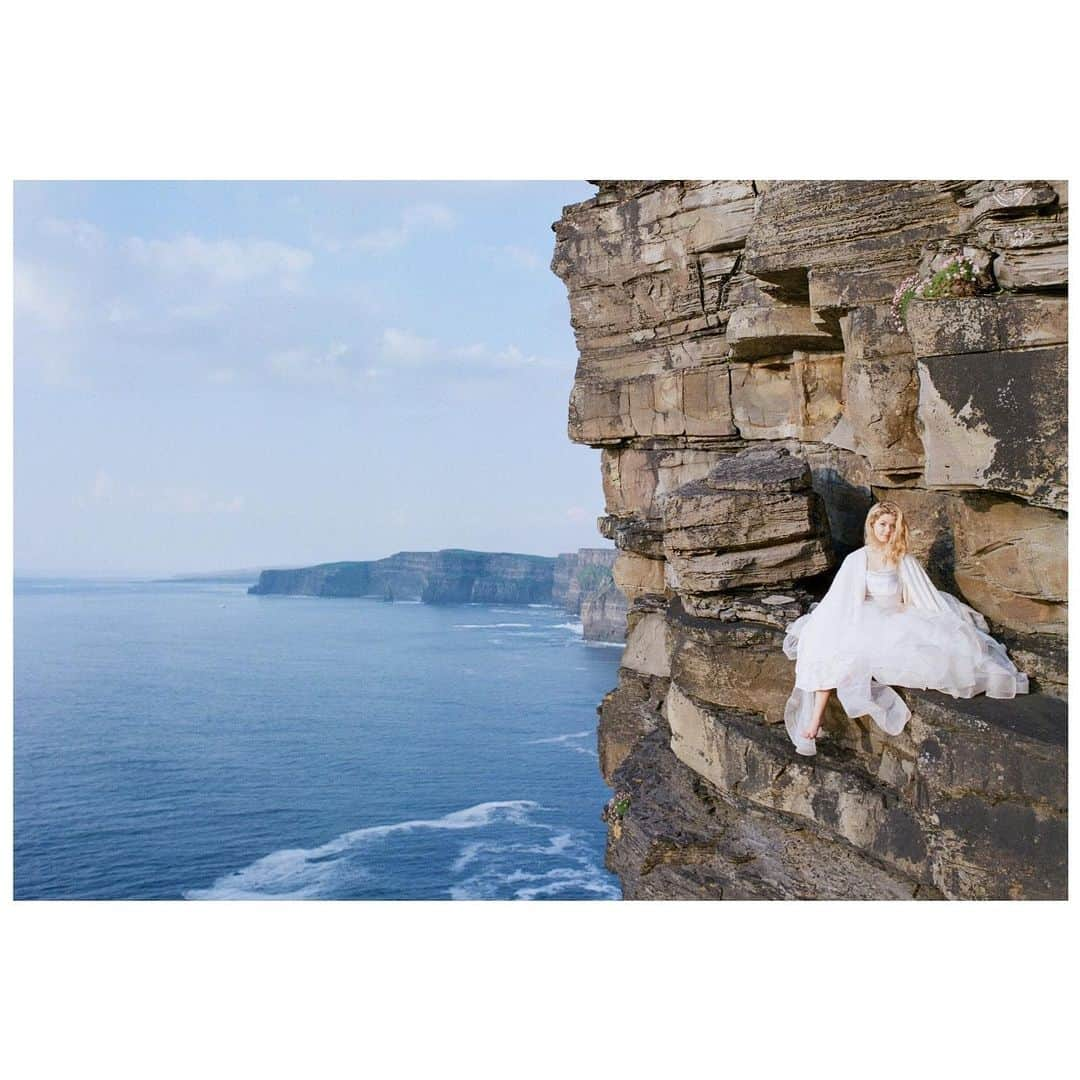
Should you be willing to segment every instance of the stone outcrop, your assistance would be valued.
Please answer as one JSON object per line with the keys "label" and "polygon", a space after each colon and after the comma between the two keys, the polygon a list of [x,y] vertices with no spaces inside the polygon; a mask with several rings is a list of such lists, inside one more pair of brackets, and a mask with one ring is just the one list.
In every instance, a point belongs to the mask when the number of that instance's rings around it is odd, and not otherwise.
{"label": "stone outcrop", "polygon": [[[600,448],[605,510],[597,528],[619,551],[611,573],[628,604],[627,639],[618,683],[598,707],[600,769],[618,795],[609,811],[608,866],[621,876],[626,897],[1060,898],[1066,891],[1067,497],[1067,186],[1057,181],[603,181],[592,199],[563,209],[551,267],[566,283],[579,359],[567,416],[570,439]],[[903,735],[890,739],[865,718],[853,722],[832,698],[817,758],[797,758],[781,723],[795,668],[781,650],[785,627],[822,596],[841,557],[863,543],[862,524],[872,503],[888,498],[904,507],[912,549],[937,585],[980,611],[1029,679],[1031,692],[1012,701],[951,698],[932,691],[899,689],[914,714]],[[900,317],[893,294],[915,272],[927,279],[961,254],[974,266],[976,295],[912,300]]]}

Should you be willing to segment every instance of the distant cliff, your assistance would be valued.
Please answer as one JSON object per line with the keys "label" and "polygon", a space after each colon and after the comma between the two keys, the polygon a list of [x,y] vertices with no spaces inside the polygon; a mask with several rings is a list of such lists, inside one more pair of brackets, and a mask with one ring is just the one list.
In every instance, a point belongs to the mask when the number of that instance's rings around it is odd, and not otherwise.
{"label": "distant cliff", "polygon": [[572,553],[561,554],[557,556],[554,569],[553,602],[563,607],[570,613],[580,614],[584,595],[603,590],[613,580],[611,571],[619,551],[615,547],[605,548],[584,548]]}
{"label": "distant cliff", "polygon": [[329,597],[368,597],[386,600],[412,599],[432,603],[496,602],[501,603],[551,603],[555,558],[522,554],[477,552],[460,549],[444,549],[436,552],[400,552],[380,560],[330,563],[303,568],[263,571],[257,584],[248,590],[252,595],[283,594]]}
{"label": "distant cliff", "polygon": [[[490,553],[448,548],[433,552],[400,552],[380,560],[335,562],[294,569],[264,570],[248,592],[255,595],[303,595],[323,597],[360,597],[384,600],[421,600],[427,603],[551,603],[583,618],[583,636],[588,640],[622,641],[625,636],[626,598],[614,588],[611,569],[617,550],[596,548],[551,557],[511,553]],[[603,602],[592,606],[590,599],[603,596]]]}
{"label": "distant cliff", "polygon": [[573,553],[560,554],[557,558],[554,574],[553,602],[582,618],[584,640],[624,642],[626,637],[628,603],[625,595],[615,587],[612,570],[618,553],[616,548],[586,548]]}

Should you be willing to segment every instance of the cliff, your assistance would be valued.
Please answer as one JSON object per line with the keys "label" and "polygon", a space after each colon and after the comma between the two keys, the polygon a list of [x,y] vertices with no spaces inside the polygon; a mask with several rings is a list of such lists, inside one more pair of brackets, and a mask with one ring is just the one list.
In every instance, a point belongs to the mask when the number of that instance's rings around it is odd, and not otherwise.
{"label": "cliff", "polygon": [[[598,527],[619,549],[612,577],[629,604],[627,643],[617,685],[598,707],[600,768],[616,793],[608,807],[608,864],[634,897],[1063,897],[1066,891],[1067,501],[1067,188],[1054,181],[761,182],[602,181],[595,197],[563,209],[551,268],[566,283],[579,360],[569,403],[569,438],[600,449],[605,511]],[[915,553],[937,584],[980,611],[1030,680],[1031,694],[1012,700],[956,700],[932,691],[900,689],[914,716],[901,737],[885,737],[868,718],[851,721],[832,697],[817,758],[796,757],[781,723],[795,668],[781,650],[785,626],[822,596],[842,555],[861,545],[864,516],[874,501],[889,498],[904,507]]]}
{"label": "cliff", "polygon": [[572,553],[559,554],[556,558],[553,581],[553,602],[564,608],[568,613],[580,614],[583,596],[604,589],[612,580],[611,569],[618,554],[617,548],[584,548]]}
{"label": "cliff", "polygon": [[427,603],[550,603],[582,617],[585,640],[622,641],[625,637],[627,605],[623,594],[612,588],[611,567],[618,552],[612,548],[594,548],[552,557],[507,553],[489,553],[447,548],[436,552],[400,552],[381,560],[327,563],[304,568],[264,570],[248,592],[257,595],[304,595],[324,597],[360,597],[384,600],[421,600]]}
{"label": "cliff", "polygon": [[618,553],[615,548],[593,548],[557,556],[554,574],[553,602],[563,607],[570,613],[580,615],[583,626],[583,639],[610,642],[625,642],[628,606],[625,595],[613,585],[612,568]]}
{"label": "cliff", "polygon": [[257,584],[248,590],[251,594],[295,594],[328,597],[368,597],[397,600],[418,599],[428,603],[551,603],[555,558],[509,553],[489,553],[450,548],[434,552],[400,552],[381,560],[331,563],[296,569],[263,571]]}

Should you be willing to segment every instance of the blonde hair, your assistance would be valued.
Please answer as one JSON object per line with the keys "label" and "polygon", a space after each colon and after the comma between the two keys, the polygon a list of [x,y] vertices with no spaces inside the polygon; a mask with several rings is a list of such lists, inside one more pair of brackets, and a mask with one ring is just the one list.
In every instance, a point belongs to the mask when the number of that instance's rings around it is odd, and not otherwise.
{"label": "blonde hair", "polygon": [[[875,504],[870,510],[864,523],[864,544],[881,554],[883,560],[889,565],[898,564],[907,552],[909,543],[908,527],[901,508],[896,503],[889,501],[882,501]],[[876,520],[885,515],[895,516],[894,526],[890,540],[887,544],[881,544],[874,535],[873,527]]]}

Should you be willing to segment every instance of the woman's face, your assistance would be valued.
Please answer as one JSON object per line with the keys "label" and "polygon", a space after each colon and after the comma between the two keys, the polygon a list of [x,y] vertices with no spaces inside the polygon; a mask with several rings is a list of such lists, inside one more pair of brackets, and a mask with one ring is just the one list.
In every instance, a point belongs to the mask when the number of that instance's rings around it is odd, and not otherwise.
{"label": "woman's face", "polygon": [[891,514],[883,514],[873,522],[872,530],[878,542],[884,545],[888,544],[892,537],[895,524],[895,516]]}

